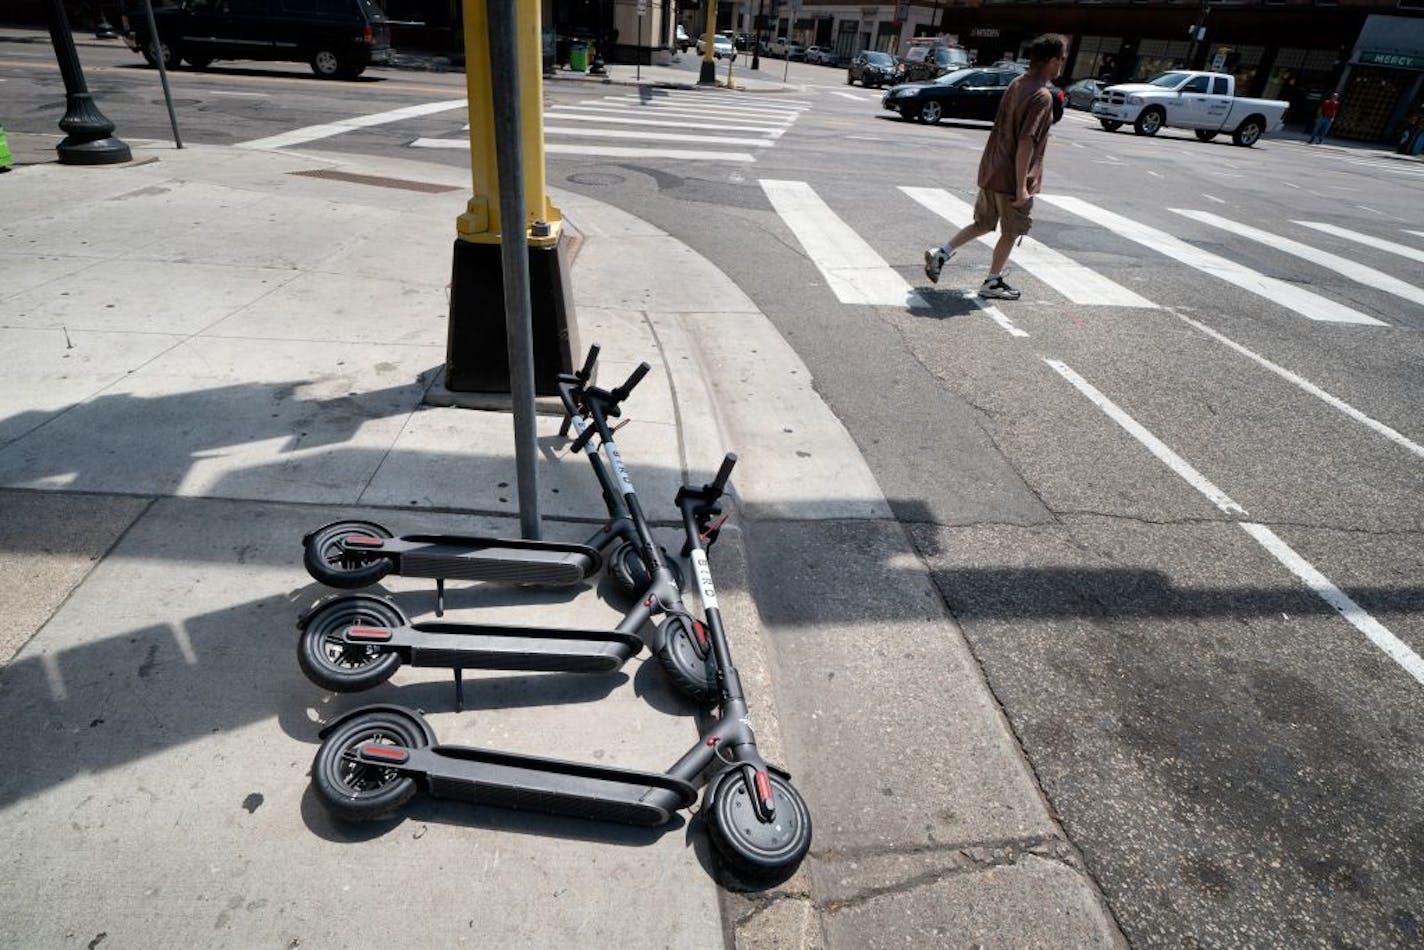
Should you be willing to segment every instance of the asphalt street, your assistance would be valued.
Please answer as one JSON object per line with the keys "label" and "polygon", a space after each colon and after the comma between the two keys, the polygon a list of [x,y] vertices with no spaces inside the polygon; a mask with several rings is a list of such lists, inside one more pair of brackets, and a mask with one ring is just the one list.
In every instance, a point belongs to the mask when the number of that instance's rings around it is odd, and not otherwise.
{"label": "asphalt street", "polygon": [[[1025,243],[1009,278],[1025,296],[987,310],[963,295],[985,276],[988,247],[965,248],[934,287],[921,274],[921,252],[968,220],[955,202],[970,203],[986,125],[904,123],[836,69],[790,64],[791,93],[712,101],[697,92],[547,83],[546,127],[600,129],[600,115],[674,124],[620,126],[624,139],[549,131],[550,146],[587,143],[580,155],[550,149],[548,183],[624,208],[666,230],[717,264],[776,323],[864,454],[899,522],[757,523],[748,529],[748,581],[785,669],[806,673],[780,686],[789,742],[830,759],[810,780],[821,795],[872,796],[893,820],[921,819],[936,744],[955,731],[936,706],[933,652],[920,632],[948,613],[958,621],[1048,800],[1133,944],[1382,946],[1417,941],[1424,911],[1424,586],[1424,166],[1364,150],[1306,146],[1298,137],[1270,137],[1250,150],[1169,130],[1152,139],[1108,131],[1073,111],[1054,130],[1032,238],[1069,260],[1055,263]],[[185,139],[231,145],[364,116],[412,110],[388,121],[284,146],[463,165],[464,109],[411,110],[463,96],[462,75],[371,70],[356,83],[322,83],[297,64],[172,74]],[[170,137],[156,75],[125,49],[84,49],[88,85],[122,137]],[[7,128],[54,132],[64,101],[48,46],[0,45],[0,96]],[[843,661],[855,647],[808,633],[853,621],[883,624],[886,636],[866,649],[904,652],[904,680],[867,687]],[[923,762],[901,762],[878,782],[871,750],[884,728],[923,731]],[[960,788],[926,826],[926,843],[952,841],[956,809],[993,807]],[[703,146],[653,136],[687,134],[693,122],[735,142]]]}

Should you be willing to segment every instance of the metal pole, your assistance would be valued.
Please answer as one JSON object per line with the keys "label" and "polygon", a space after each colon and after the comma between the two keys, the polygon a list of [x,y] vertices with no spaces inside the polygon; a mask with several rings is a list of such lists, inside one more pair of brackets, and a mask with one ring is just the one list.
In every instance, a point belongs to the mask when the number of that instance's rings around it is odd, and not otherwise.
{"label": "metal pole", "polygon": [[157,30],[151,0],[145,0],[146,15],[148,23],[151,42],[153,46],[153,53],[159,73],[170,122],[174,134],[176,147],[181,150],[183,147],[174,109],[173,101],[167,77],[163,45]]}
{"label": "metal pole", "polygon": [[642,12],[643,7],[640,2],[638,18],[638,44],[639,48],[636,55],[636,68],[635,81],[640,81],[641,77],[641,59],[643,43],[643,26],[644,16]]}
{"label": "metal pole", "polygon": [[508,356],[514,423],[516,466],[522,538],[536,540],[540,537],[537,480],[537,439],[527,217],[525,202],[519,81],[517,0],[497,0],[488,4],[490,69],[501,228],[501,249]]}
{"label": "metal pole", "polygon": [[49,26],[51,39],[66,91],[66,112],[58,124],[67,137],[55,147],[60,164],[92,165],[121,163],[131,160],[131,149],[127,144],[110,134],[115,130],[114,124],[101,113],[87,88],[74,41],[61,0],[49,0]]}

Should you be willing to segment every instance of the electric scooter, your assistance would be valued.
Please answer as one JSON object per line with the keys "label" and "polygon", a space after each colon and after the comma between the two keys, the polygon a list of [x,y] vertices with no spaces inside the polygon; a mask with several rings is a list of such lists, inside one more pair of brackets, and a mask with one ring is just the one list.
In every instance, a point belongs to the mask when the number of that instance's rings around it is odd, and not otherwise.
{"label": "electric scooter", "polygon": [[683,486],[677,497],[703,603],[709,654],[720,701],[720,715],[696,744],[664,773],[629,770],[471,747],[439,744],[430,726],[418,712],[396,705],[373,705],[354,710],[324,726],[311,774],[318,797],[335,817],[352,821],[378,820],[394,815],[422,787],[434,797],[644,826],[666,825],[677,810],[691,807],[704,780],[706,785],[702,808],[710,839],[729,866],[748,879],[784,879],[794,871],[810,848],[812,830],[809,810],[785,771],[767,764],[758,753],[740,678],[732,663],[703,542],[722,526],[708,522],[720,512],[717,503],[736,458],[729,454],[715,480],[696,491]]}
{"label": "electric scooter", "polygon": [[[341,520],[321,526],[303,537],[305,567],[314,579],[333,588],[356,589],[374,584],[389,574],[437,580],[437,615],[443,614],[445,580],[449,579],[548,586],[572,586],[596,574],[604,565],[626,595],[635,595],[648,585],[650,575],[641,558],[637,533],[618,491],[594,446],[586,443],[585,450],[600,485],[610,520],[583,544],[454,535],[416,534],[397,537],[381,524],[360,520]],[[584,426],[578,405],[594,371],[600,348],[594,343],[580,371],[559,376],[559,391],[566,413],[559,435],[567,436],[571,422],[581,436]],[[605,411],[610,416],[620,415],[618,404],[628,396],[631,385],[614,389]],[[670,566],[680,584],[680,573],[674,561]]]}
{"label": "electric scooter", "polygon": [[[464,705],[462,669],[576,672],[613,672],[641,650],[644,642],[639,632],[655,613],[683,615],[680,585],[653,536],[613,437],[607,418],[651,368],[642,362],[623,385],[610,392],[584,383],[577,406],[569,399],[570,419],[578,421],[586,413],[590,421],[571,443],[571,452],[586,449],[596,434],[611,469],[610,493],[617,492],[638,539],[640,560],[649,568],[650,579],[639,597],[612,631],[440,622],[411,623],[390,600],[366,594],[345,595],[324,602],[299,620],[298,660],[304,673],[315,683],[332,691],[351,692],[373,687],[389,678],[401,664],[454,670],[457,709]],[[688,675],[673,682],[681,688],[696,680]],[[663,624],[657,631],[682,628]]]}

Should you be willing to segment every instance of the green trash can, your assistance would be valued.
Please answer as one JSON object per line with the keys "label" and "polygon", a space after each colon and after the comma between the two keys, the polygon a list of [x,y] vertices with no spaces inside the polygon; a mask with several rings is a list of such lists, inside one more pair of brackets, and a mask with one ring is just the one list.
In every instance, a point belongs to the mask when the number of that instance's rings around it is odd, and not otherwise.
{"label": "green trash can", "polygon": [[9,170],[12,164],[12,155],[5,135],[4,128],[0,126],[0,174]]}
{"label": "green trash can", "polygon": [[570,70],[587,73],[588,69],[588,43],[581,41],[575,41],[570,44],[569,51]]}

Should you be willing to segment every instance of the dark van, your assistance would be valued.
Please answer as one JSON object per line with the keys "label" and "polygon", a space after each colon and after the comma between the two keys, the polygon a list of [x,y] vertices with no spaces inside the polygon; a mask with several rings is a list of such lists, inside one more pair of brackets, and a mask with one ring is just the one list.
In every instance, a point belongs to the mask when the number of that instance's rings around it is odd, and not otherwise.
{"label": "dark van", "polygon": [[[175,68],[181,60],[201,70],[215,60],[250,60],[306,62],[320,78],[356,78],[368,65],[389,63],[391,52],[389,26],[376,0],[182,0],[153,10],[166,68]],[[124,41],[153,65],[156,57],[144,9],[132,6],[124,12]]]}

